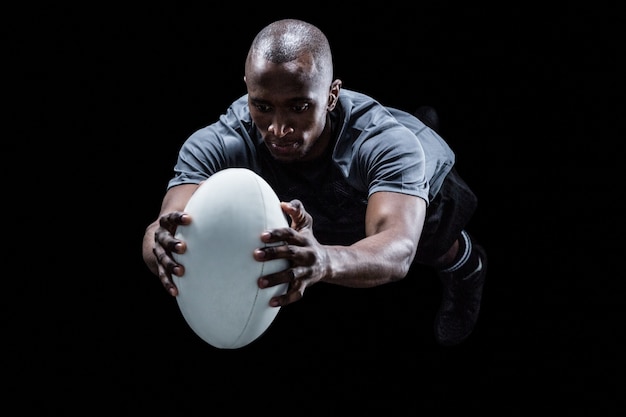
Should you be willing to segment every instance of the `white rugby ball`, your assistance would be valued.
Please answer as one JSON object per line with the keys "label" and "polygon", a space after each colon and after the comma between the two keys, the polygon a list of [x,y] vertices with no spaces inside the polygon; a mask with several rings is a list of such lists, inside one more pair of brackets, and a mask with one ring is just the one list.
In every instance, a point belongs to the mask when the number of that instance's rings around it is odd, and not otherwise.
{"label": "white rugby ball", "polygon": [[176,260],[184,266],[185,272],[182,277],[172,276],[180,294],[176,298],[181,313],[192,330],[205,341],[215,347],[225,349],[236,349],[249,344],[263,334],[274,320],[281,307],[269,307],[270,298],[286,293],[287,283],[261,290],[256,282],[260,276],[284,270],[290,265],[283,258],[259,263],[253,257],[253,250],[267,245],[260,240],[261,233],[267,229],[287,227],[288,222],[280,207],[279,199],[267,182],[253,171],[243,168],[228,168],[214,174],[201,184],[187,203],[185,210],[192,218],[191,224],[177,227],[176,237],[187,242],[187,251],[183,254],[174,254]]}

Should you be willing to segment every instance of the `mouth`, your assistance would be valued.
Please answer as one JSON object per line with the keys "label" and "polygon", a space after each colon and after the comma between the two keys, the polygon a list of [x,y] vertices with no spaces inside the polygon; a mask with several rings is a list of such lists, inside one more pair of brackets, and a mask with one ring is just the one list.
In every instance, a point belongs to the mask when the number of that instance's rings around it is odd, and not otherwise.
{"label": "mouth", "polygon": [[268,146],[272,153],[276,155],[287,155],[294,154],[300,146],[300,142],[294,141],[296,142],[268,142]]}

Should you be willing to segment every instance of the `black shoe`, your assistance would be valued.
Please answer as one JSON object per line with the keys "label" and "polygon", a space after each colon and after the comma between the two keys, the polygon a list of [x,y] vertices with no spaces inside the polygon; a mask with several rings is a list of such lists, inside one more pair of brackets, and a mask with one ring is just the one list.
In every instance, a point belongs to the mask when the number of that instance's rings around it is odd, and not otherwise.
{"label": "black shoe", "polygon": [[474,329],[478,318],[487,270],[487,257],[483,248],[475,244],[474,249],[479,253],[480,262],[479,269],[465,279],[460,279],[451,273],[440,273],[439,276],[443,285],[442,303],[435,319],[435,336],[439,344],[446,346],[456,345],[467,339]]}
{"label": "black shoe", "polygon": [[432,107],[424,105],[417,108],[417,109],[413,114],[425,124],[436,132],[439,133],[440,124],[438,115],[435,109]]}

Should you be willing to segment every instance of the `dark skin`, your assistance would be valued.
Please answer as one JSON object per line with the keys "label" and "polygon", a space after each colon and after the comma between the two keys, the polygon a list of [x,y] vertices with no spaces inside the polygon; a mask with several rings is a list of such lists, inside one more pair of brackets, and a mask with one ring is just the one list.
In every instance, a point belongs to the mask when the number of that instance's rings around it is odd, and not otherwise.
{"label": "dark skin", "polygon": [[[270,305],[275,307],[287,305],[301,299],[308,287],[319,282],[362,288],[372,287],[402,279],[407,273],[415,255],[426,212],[426,202],[417,197],[391,192],[378,192],[370,196],[364,221],[366,237],[349,246],[324,245],[317,241],[312,230],[313,220],[300,201],[281,202],[281,208],[291,219],[290,227],[265,231],[259,236],[262,243],[286,242],[287,245],[260,247],[250,255],[260,262],[281,258],[290,261],[290,269],[258,278],[258,284],[261,289],[289,282],[287,293],[270,299]],[[266,145],[276,159],[297,165],[298,161],[312,161],[322,156],[331,139],[331,128],[328,114],[336,106],[342,83],[316,71],[313,56],[304,53],[297,60],[278,64],[253,55],[247,60],[245,78],[252,118],[262,135]],[[174,237],[177,227],[190,224],[193,220],[184,210],[187,202],[199,185],[187,184],[173,187],[165,194],[159,216],[146,230],[143,243],[143,257],[148,266],[172,297],[179,294],[171,276],[184,276],[185,268],[173,259],[172,253],[183,254],[187,247],[185,242]],[[456,244],[438,262],[448,263],[456,254]]]}

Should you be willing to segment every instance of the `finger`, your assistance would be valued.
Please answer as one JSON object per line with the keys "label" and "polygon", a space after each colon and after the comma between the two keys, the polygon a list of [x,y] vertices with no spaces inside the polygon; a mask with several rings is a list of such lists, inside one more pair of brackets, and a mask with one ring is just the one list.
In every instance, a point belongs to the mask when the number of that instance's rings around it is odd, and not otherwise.
{"label": "finger", "polygon": [[158,275],[161,282],[163,286],[168,293],[173,296],[178,296],[178,290],[171,277],[171,274],[167,273],[165,268],[163,268],[159,263],[158,271]]}
{"label": "finger", "polygon": [[307,242],[307,238],[293,229],[291,228],[279,228],[277,229],[267,230],[261,234],[260,238],[262,242],[267,243],[286,243],[300,246],[304,246]]}
{"label": "finger", "polygon": [[303,205],[300,200],[294,199],[287,203],[285,202],[281,202],[281,207],[285,213],[289,215],[292,218],[291,227],[296,230],[301,230],[305,228],[312,228],[312,218],[305,209]]}
{"label": "finger", "polygon": [[253,256],[256,261],[263,262],[279,259],[284,259],[289,261],[293,264],[305,264],[310,257],[306,255],[306,250],[298,246],[288,245],[281,245],[277,246],[269,246],[255,249]]}
{"label": "finger", "polygon": [[312,267],[317,261],[316,253],[308,247],[303,246],[285,245],[261,248],[258,248],[254,251],[253,256],[256,261],[265,262],[277,259],[284,259],[288,261],[292,267],[298,266],[303,267]]}
{"label": "finger", "polygon": [[181,277],[184,273],[184,266],[175,261],[170,255],[170,253],[166,251],[161,247],[157,245],[153,248],[153,252],[157,261],[159,268],[163,268],[165,272],[169,275],[173,274]]}
{"label": "finger", "polygon": [[260,288],[265,288],[272,287],[278,285],[287,283],[291,283],[295,278],[295,274],[294,269],[290,268],[285,270],[263,276],[258,279],[258,284]]}
{"label": "finger", "polygon": [[158,228],[155,233],[155,238],[156,246],[164,247],[167,251],[181,254],[186,251],[186,243],[183,241],[174,237],[174,235],[168,230],[164,228]]}
{"label": "finger", "polygon": [[179,225],[187,225],[191,223],[191,217],[189,214],[182,212],[172,212],[161,216],[159,219],[159,225],[163,228],[169,231],[173,234]]}
{"label": "finger", "polygon": [[280,296],[274,297],[270,300],[270,306],[277,307],[281,306],[285,306],[294,302],[301,300],[303,296],[304,290],[306,286],[303,281],[298,279],[294,279],[291,283],[288,290],[285,294]]}
{"label": "finger", "polygon": [[293,256],[292,249],[290,249],[288,245],[273,245],[255,249],[253,253],[255,260],[260,261],[267,261],[277,259],[288,259]]}

